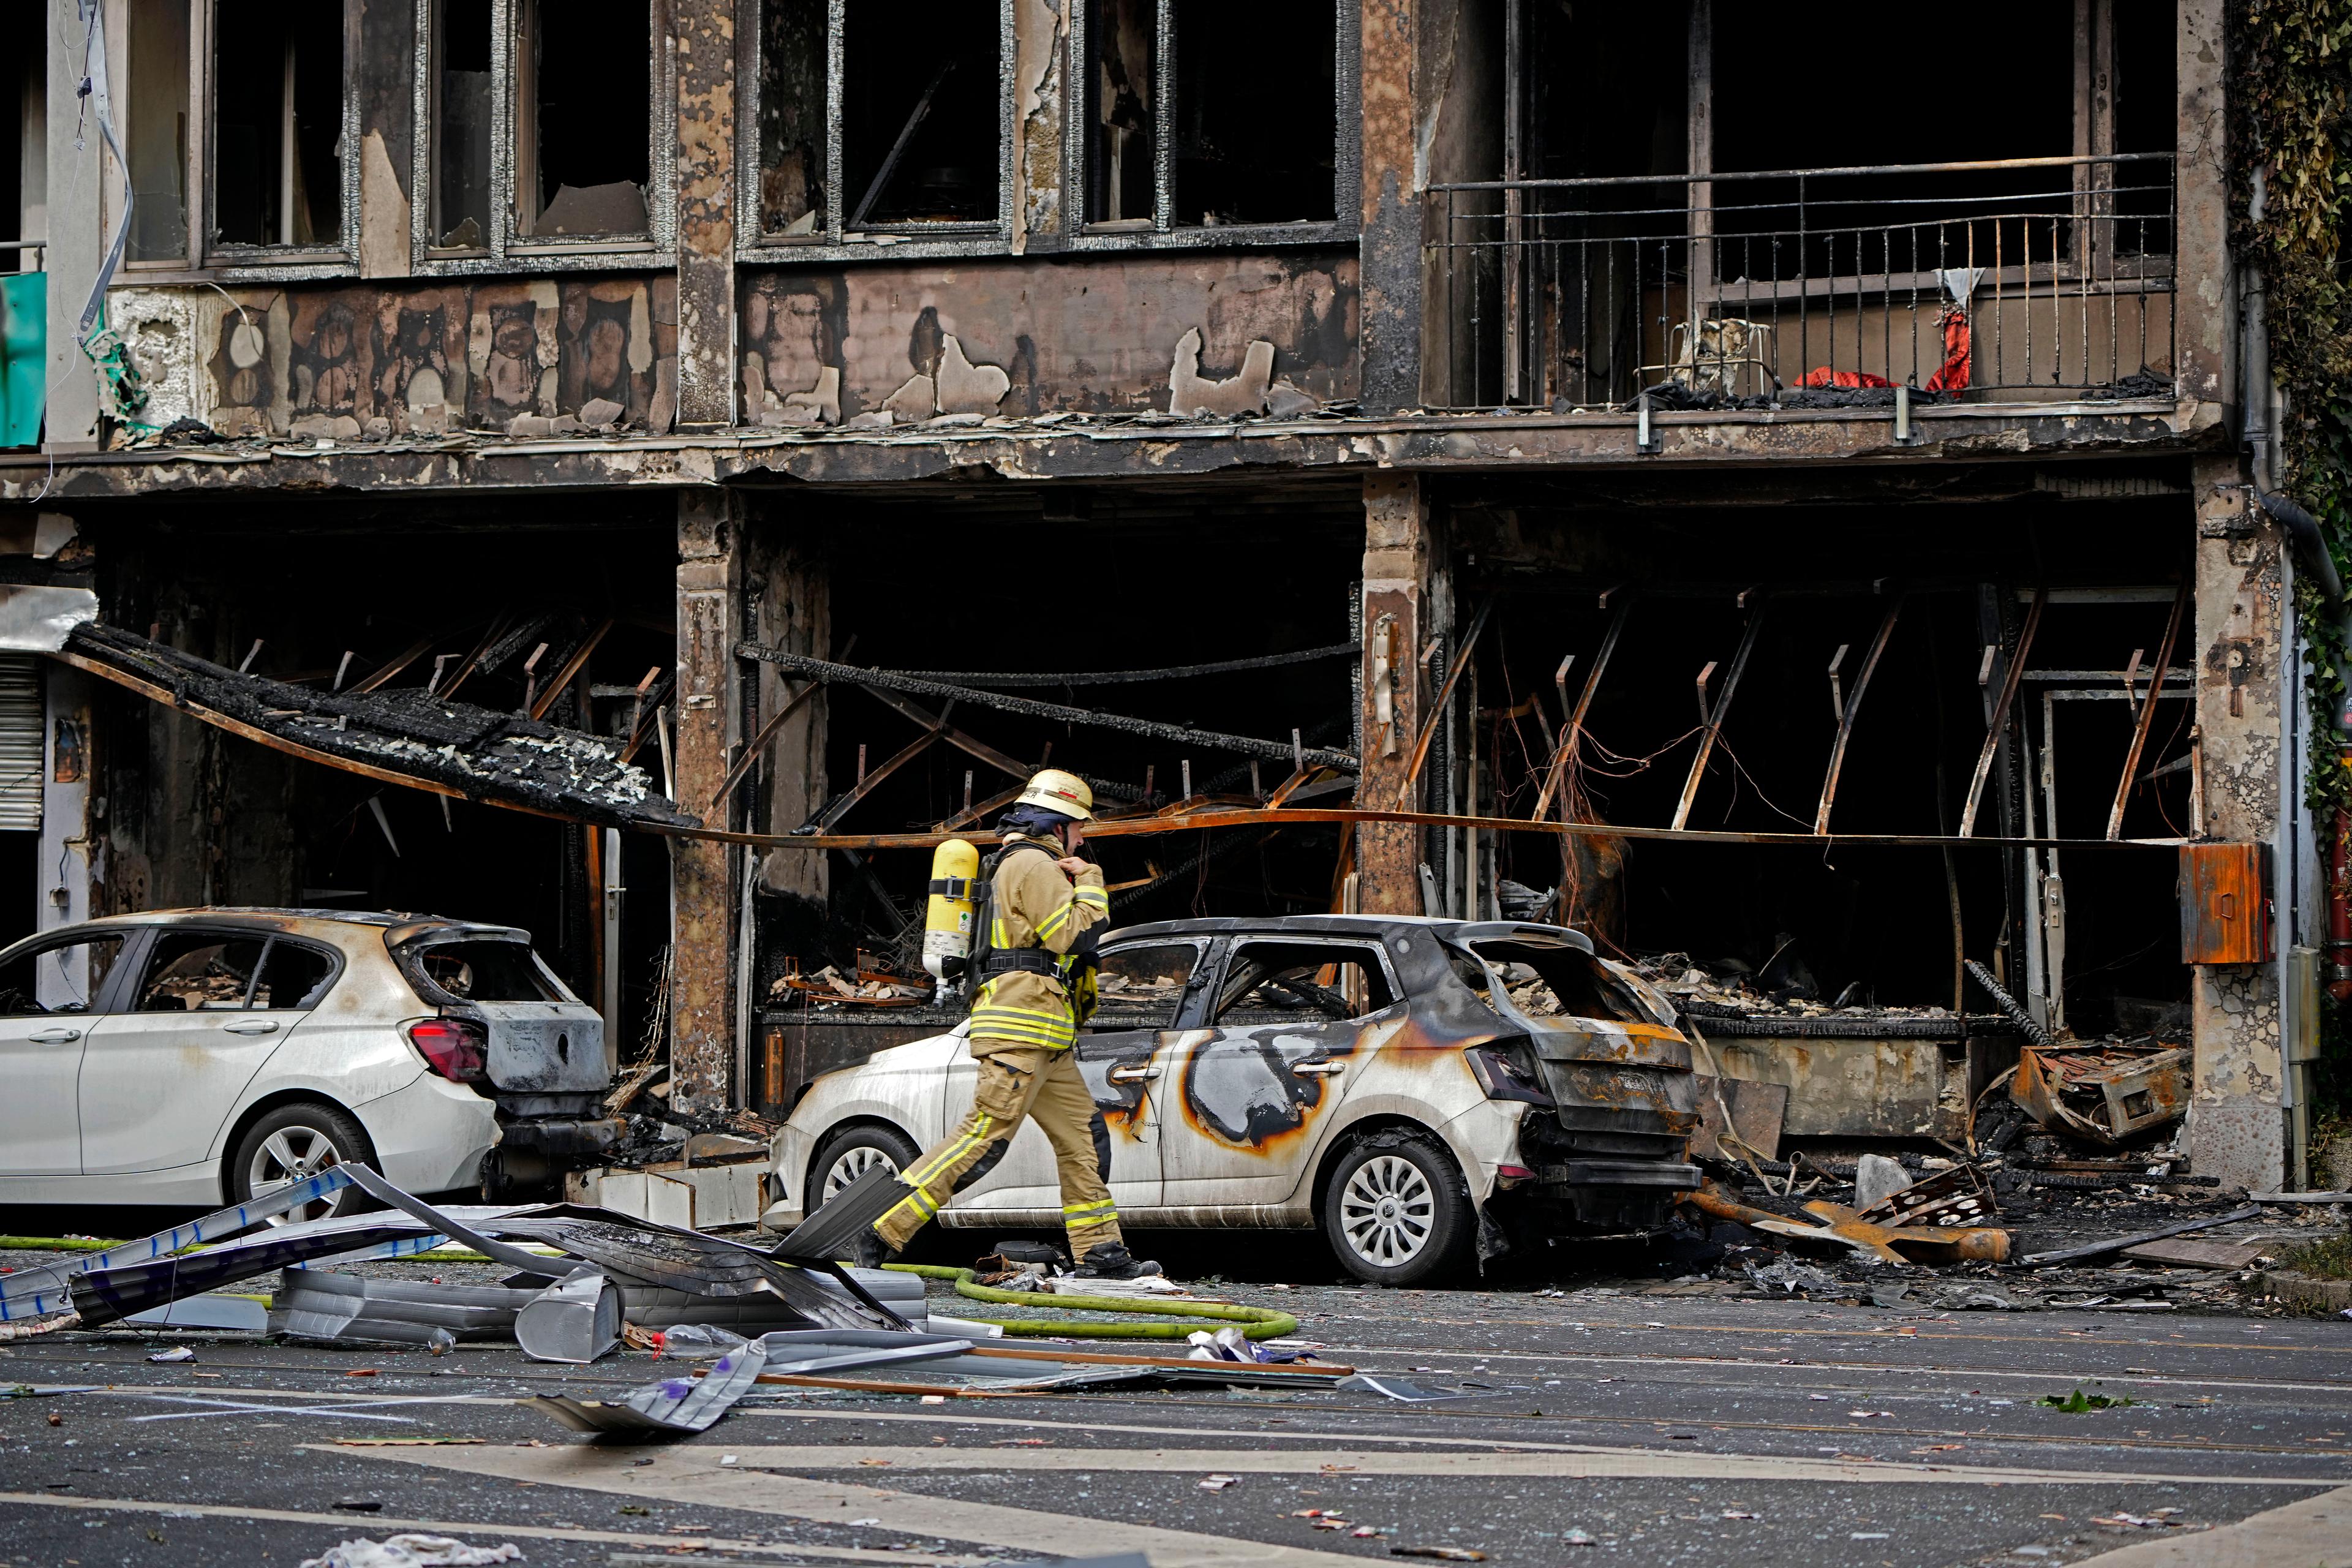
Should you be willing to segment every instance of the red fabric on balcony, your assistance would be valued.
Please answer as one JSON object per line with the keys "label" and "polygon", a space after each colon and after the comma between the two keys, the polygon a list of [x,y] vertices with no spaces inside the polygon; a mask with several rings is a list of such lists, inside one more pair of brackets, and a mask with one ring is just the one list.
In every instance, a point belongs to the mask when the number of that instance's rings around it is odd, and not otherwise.
{"label": "red fabric on balcony", "polygon": [[1955,305],[1947,307],[1938,317],[1945,346],[1945,360],[1925,384],[1927,391],[1958,394],[1969,385],[1972,335],[1969,315],[1964,308]]}
{"label": "red fabric on balcony", "polygon": [[1801,387],[1877,388],[1891,387],[1894,384],[1886,379],[1872,374],[1850,371],[1834,371],[1827,367],[1818,367],[1801,377],[1797,384]]}
{"label": "red fabric on balcony", "polygon": [[[1958,394],[1969,385],[1972,341],[1971,329],[1967,310],[1958,306],[1948,306],[1938,317],[1945,349],[1944,360],[1924,385],[1927,392]],[[1822,365],[1805,374],[1796,384],[1802,388],[1887,388],[1895,384],[1883,376],[1864,372],[1834,370]]]}

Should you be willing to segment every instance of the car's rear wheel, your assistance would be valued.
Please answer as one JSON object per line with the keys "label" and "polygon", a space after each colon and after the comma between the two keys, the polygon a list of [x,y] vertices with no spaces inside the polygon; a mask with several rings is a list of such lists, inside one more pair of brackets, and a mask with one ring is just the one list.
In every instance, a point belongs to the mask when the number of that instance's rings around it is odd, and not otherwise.
{"label": "car's rear wheel", "polygon": [[879,1167],[894,1174],[909,1167],[919,1155],[916,1144],[894,1129],[878,1123],[864,1123],[838,1130],[823,1141],[811,1163],[804,1211],[809,1215],[869,1170]]}
{"label": "car's rear wheel", "polygon": [[[376,1155],[363,1129],[347,1113],[323,1103],[308,1101],[280,1106],[266,1113],[247,1129],[230,1160],[228,1173],[231,1202],[244,1203],[347,1162],[373,1164]],[[361,1206],[364,1195],[355,1187],[345,1187],[325,1197],[295,1206],[268,1223],[289,1224],[352,1212]]]}
{"label": "car's rear wheel", "polygon": [[1463,1178],[1446,1152],[1425,1135],[1388,1131],[1360,1141],[1342,1156],[1327,1185],[1321,1218],[1326,1238],[1344,1268],[1366,1282],[1392,1287],[1417,1284],[1451,1274],[1466,1263],[1475,1241],[1476,1217]]}

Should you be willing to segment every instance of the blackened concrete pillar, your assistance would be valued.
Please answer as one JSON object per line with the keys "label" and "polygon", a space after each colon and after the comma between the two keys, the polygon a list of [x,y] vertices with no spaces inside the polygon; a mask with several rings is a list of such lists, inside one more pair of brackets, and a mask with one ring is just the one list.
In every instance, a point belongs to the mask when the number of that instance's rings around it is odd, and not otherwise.
{"label": "blackened concrete pillar", "polygon": [[[743,554],[739,501],[729,492],[706,489],[680,494],[677,516],[677,680],[673,769],[676,804],[713,826],[725,826],[725,809],[712,805],[727,774],[732,747],[741,739],[735,645],[740,637]],[[708,840],[671,839],[672,961],[670,1002],[672,1104],[684,1110],[724,1107],[736,1091],[737,1027],[735,987],[740,849]]]}

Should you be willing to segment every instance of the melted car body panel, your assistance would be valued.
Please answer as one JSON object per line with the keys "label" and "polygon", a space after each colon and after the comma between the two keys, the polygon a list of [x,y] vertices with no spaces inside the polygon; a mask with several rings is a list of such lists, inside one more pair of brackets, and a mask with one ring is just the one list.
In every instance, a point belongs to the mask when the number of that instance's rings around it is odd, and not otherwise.
{"label": "melted car body panel", "polygon": [[[1441,1141],[1460,1164],[1475,1201],[1487,1202],[1501,1165],[1549,1163],[1579,1152],[1644,1158],[1681,1172],[1682,1138],[1696,1122],[1689,1045],[1663,998],[1629,984],[1578,934],[1558,928],[1371,916],[1310,916],[1265,920],[1192,920],[1125,928],[1102,938],[1105,957],[1142,945],[1201,942],[1201,963],[1164,1029],[1090,1029],[1077,1046],[1080,1070],[1110,1130],[1114,1193],[1130,1223],[1311,1226],[1315,1173],[1361,1123],[1412,1123]],[[891,1120],[926,1145],[956,1123],[971,1101],[970,1065],[878,1080],[889,1053],[817,1080],[776,1139],[780,1165],[807,1154],[852,1106],[908,1101]],[[1511,1005],[1501,982],[1486,978],[1461,938],[1550,944],[1622,988],[1623,997],[1564,1016],[1533,1016]],[[1024,1126],[1002,1163],[942,1213],[947,1225],[1056,1224],[1059,1205],[1050,1148],[1034,1127]],[[1338,977],[1298,963],[1248,967],[1252,949],[1281,948],[1288,960],[1317,945],[1333,948],[1332,966],[1378,970],[1379,984],[1349,996]],[[1471,1063],[1474,1049],[1521,1052],[1526,1078],[1517,1101],[1491,1098]],[[1543,1155],[1522,1151],[1526,1140],[1548,1140]],[[1274,993],[1252,990],[1272,977]]]}

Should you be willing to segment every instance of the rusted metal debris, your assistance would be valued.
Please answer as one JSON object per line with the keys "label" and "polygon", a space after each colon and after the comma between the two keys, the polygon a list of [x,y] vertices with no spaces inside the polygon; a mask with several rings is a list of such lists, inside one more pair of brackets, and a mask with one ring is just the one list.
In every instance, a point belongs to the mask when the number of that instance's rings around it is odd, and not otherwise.
{"label": "rusted metal debris", "polygon": [[1882,1261],[1895,1264],[2007,1261],[2012,1240],[2008,1230],[1990,1227],[1955,1227],[1874,1223],[1844,1206],[1820,1199],[1805,1205],[1805,1210],[1824,1223],[1811,1225],[1739,1204],[1710,1183],[1683,1200],[1706,1214],[1790,1239],[1843,1247]]}
{"label": "rusted metal debris", "polygon": [[199,719],[278,749],[385,782],[604,826],[670,829],[699,826],[664,799],[642,769],[618,760],[615,741],[556,727],[529,714],[503,712],[439,699],[410,687],[334,693],[231,669],[121,628],[90,624],[77,627],[57,658]]}
{"label": "rusted metal debris", "polygon": [[2225,1212],[2173,1225],[2070,1247],[2028,1255],[2020,1261],[2029,1268],[2095,1258],[2118,1252],[2133,1247],[2261,1216],[2263,1212],[2259,1205],[2252,1204]]}
{"label": "rusted metal debris", "polygon": [[1857,1217],[1867,1222],[1896,1226],[1921,1226],[1951,1228],[1979,1227],[2000,1214],[1991,1186],[1976,1165],[1961,1163],[1910,1184],[1860,1210]]}
{"label": "rusted metal debris", "polygon": [[2190,1051],[2150,1040],[2023,1047],[2010,1097],[2043,1128],[2109,1147],[2183,1116],[2190,1089]]}

